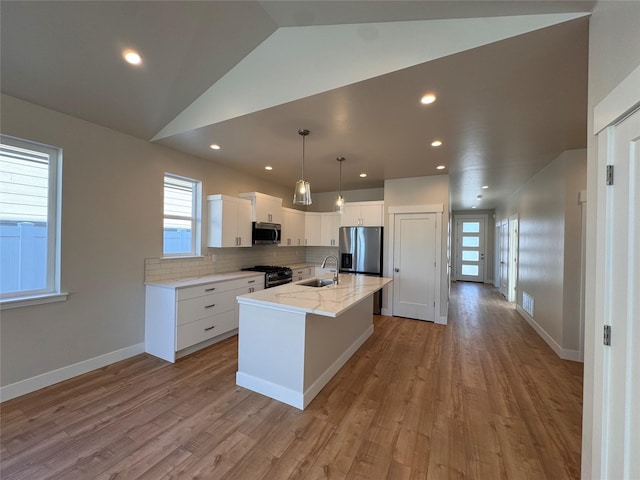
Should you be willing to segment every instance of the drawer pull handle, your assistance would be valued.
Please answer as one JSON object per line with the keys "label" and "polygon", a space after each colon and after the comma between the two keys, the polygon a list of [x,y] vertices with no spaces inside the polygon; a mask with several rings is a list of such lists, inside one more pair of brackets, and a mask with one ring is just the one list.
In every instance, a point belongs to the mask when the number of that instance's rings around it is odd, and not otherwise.
{"label": "drawer pull handle", "polygon": [[215,325],[204,329],[204,331],[209,331],[215,328]]}
{"label": "drawer pull handle", "polygon": [[214,307],[215,307],[216,304],[210,304],[212,305],[208,305],[203,308],[208,309]]}
{"label": "drawer pull handle", "polygon": [[213,287],[211,288],[209,288],[205,289],[205,292],[208,292],[213,291],[217,288]]}
{"label": "drawer pull handle", "polygon": [[255,280],[252,280],[247,282],[250,284],[251,283],[255,283]]}

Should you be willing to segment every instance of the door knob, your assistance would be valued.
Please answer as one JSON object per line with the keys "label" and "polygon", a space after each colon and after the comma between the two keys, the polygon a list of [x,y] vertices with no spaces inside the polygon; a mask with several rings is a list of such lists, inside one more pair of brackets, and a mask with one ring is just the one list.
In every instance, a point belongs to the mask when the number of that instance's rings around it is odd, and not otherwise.
{"label": "door knob", "polygon": [[394,270],[395,272],[399,272],[399,268],[394,268]]}

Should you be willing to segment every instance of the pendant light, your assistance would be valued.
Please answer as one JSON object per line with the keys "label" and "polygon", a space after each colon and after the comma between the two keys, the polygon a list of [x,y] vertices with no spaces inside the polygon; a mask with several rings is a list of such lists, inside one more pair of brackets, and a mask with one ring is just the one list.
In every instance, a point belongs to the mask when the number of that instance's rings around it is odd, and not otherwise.
{"label": "pendant light", "polygon": [[294,194],[293,201],[294,204],[303,205],[308,205],[312,204],[311,196],[310,191],[310,183],[304,180],[304,171],[305,149],[305,138],[310,132],[306,129],[298,129],[298,134],[302,136],[303,143],[302,144],[302,174],[301,179],[297,181]]}
{"label": "pendant light", "polygon": [[341,214],[344,212],[344,206],[345,202],[341,190],[341,177],[342,163],[346,159],[343,157],[337,157],[336,159],[339,163],[340,168],[339,171],[339,194],[336,200],[335,205],[334,211]]}

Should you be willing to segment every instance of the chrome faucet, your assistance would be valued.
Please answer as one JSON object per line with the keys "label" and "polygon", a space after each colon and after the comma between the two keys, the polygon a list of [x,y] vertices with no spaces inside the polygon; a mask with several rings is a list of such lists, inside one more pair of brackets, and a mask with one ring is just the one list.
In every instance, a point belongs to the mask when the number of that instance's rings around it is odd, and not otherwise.
{"label": "chrome faucet", "polygon": [[339,284],[338,265],[338,260],[336,256],[334,255],[327,255],[324,259],[321,265],[321,268],[325,268],[328,259],[333,258],[335,262],[335,272],[333,278],[334,283],[337,285]]}

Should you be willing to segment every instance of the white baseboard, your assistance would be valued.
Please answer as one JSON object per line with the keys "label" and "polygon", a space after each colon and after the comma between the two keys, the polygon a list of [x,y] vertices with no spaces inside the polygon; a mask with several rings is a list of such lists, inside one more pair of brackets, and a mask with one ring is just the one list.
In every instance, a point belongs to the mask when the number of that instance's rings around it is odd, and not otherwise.
{"label": "white baseboard", "polygon": [[579,351],[575,350],[564,349],[523,309],[520,305],[516,304],[516,310],[534,329],[552,349],[560,358],[567,360],[580,361]]}
{"label": "white baseboard", "polygon": [[388,308],[381,308],[381,315],[388,316],[392,316],[392,309]]}
{"label": "white baseboard", "polygon": [[365,332],[352,343],[346,351],[342,353],[316,381],[304,392],[303,402],[303,408],[305,408],[318,394],[322,389],[337,373],[374,332],[374,328],[372,324]]}
{"label": "white baseboard", "polygon": [[447,325],[448,320],[446,315],[444,316],[437,317],[434,323],[443,325]]}
{"label": "white baseboard", "polygon": [[145,351],[144,342],[77,363],[49,372],[1,387],[0,388],[0,403],[32,392],[88,372],[137,355]]}
{"label": "white baseboard", "polygon": [[322,389],[373,333],[373,324],[349,346],[305,392],[297,391],[269,381],[238,371],[236,373],[236,384],[240,386],[277,400],[302,410],[313,400]]}

